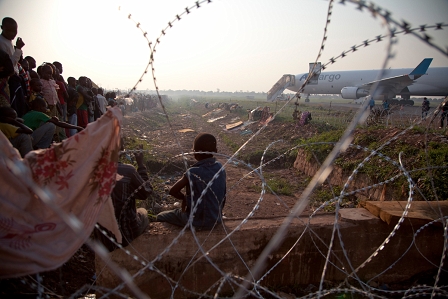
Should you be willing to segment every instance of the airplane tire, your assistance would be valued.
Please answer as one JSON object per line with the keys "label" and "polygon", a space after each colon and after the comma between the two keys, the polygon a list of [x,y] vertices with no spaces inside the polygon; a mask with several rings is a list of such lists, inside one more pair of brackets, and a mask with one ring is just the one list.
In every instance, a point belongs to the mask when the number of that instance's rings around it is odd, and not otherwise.
{"label": "airplane tire", "polygon": [[400,101],[396,99],[392,99],[388,100],[388,103],[391,105],[399,105],[401,101]]}

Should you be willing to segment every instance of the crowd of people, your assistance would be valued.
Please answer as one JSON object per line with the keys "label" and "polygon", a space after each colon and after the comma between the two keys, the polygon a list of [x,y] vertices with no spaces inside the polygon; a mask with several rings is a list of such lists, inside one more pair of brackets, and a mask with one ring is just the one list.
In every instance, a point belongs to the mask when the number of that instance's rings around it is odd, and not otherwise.
{"label": "crowd of people", "polygon": [[[440,124],[439,128],[443,128],[447,126],[448,126],[448,102],[444,102],[441,107],[441,113]],[[422,120],[428,117],[428,114],[431,108],[430,107],[430,103],[426,96],[425,98],[424,96],[422,103],[421,110],[421,118]],[[389,112],[390,110],[390,105],[386,98],[382,102],[382,107],[384,111]],[[371,112],[375,106],[375,102],[372,96],[369,101],[369,106]],[[447,121],[447,125],[445,125],[445,120]]]}
{"label": "crowd of people", "polygon": [[[122,100],[117,102],[115,92],[110,92],[103,96],[103,89],[96,86],[89,77],[82,76],[77,79],[71,76],[64,80],[62,63],[55,61],[51,63],[45,62],[36,68],[37,64],[33,57],[23,55],[24,41],[19,37],[13,46],[18,30],[18,23],[12,18],[7,17],[2,20],[0,42],[0,129],[10,142],[19,152],[22,157],[26,159],[31,151],[39,149],[49,149],[54,142],[58,143],[69,137],[73,136],[106,113],[107,107],[119,106],[124,116],[127,104]],[[226,190],[225,173],[220,163],[214,158],[212,153],[204,154],[198,153],[194,155],[198,162],[184,174],[181,180],[172,187],[170,194],[183,201],[182,209],[161,213],[156,220],[182,226],[187,224],[191,214],[194,213],[192,225],[198,229],[209,229],[221,222]],[[136,208],[135,199],[145,200],[154,191],[149,183],[142,152],[134,154],[138,168],[131,165],[118,163],[114,187],[110,194],[114,208],[115,215],[122,238],[122,245],[125,246],[145,231],[149,223],[147,210]],[[194,143],[194,151],[217,152],[217,143],[215,137],[209,134],[199,134]],[[134,109],[143,111],[156,105],[157,98],[141,96],[133,104]],[[109,250],[115,249],[116,245],[97,231],[95,234]],[[63,179],[71,179],[70,174]],[[185,194],[180,191],[185,188]],[[68,187],[68,182],[63,185]]]}
{"label": "crowd of people", "polygon": [[53,63],[45,62],[38,66],[35,59],[31,56],[23,56],[23,49],[26,43],[18,37],[14,46],[13,41],[18,33],[18,24],[13,18],[5,17],[2,21],[2,32],[0,36],[0,105],[1,109],[0,120],[0,129],[23,156],[33,149],[39,149],[48,148],[53,141],[58,142],[72,136],[105,113],[108,106],[117,105],[115,92],[110,92],[103,96],[103,89],[95,85],[89,77],[82,76],[77,79],[73,77],[68,77],[66,82],[63,76],[63,64],[55,60]]}

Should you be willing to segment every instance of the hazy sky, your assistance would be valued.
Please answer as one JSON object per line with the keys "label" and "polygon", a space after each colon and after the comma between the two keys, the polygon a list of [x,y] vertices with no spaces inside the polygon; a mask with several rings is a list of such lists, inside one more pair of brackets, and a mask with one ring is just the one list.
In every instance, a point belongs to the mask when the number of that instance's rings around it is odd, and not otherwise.
{"label": "hazy sky", "polygon": [[[321,0],[214,0],[183,16],[181,20],[173,22],[173,27],[167,30],[156,49],[154,67],[159,89],[221,91],[246,91],[267,92],[283,74],[295,74],[308,71],[308,63],[315,60],[322,40],[329,2]],[[121,88],[130,88],[138,81],[148,62],[150,53],[146,40],[133,21],[127,18],[129,12],[146,32],[148,39],[154,43],[163,29],[188,7],[194,6],[196,1],[180,0],[151,0],[129,1],[105,0],[101,1],[87,0],[68,1],[64,0],[0,0],[0,17],[10,16],[19,23],[19,35],[25,43],[24,55],[33,56],[38,63],[60,61],[64,68],[64,77],[86,75],[98,84],[108,89]],[[366,11],[359,11],[356,5],[349,3],[339,5],[339,0],[335,2],[325,49],[320,60],[324,63],[356,44],[387,32],[379,18],[374,18]],[[391,17],[398,21],[405,20],[415,27],[425,24],[448,23],[448,0],[380,0],[372,2],[391,12]],[[424,57],[434,57],[432,66],[448,66],[448,58],[411,35],[400,35],[394,50],[396,57],[390,62],[389,67],[415,67]],[[349,55],[331,66],[330,70],[363,69],[373,69],[381,67],[386,54],[386,42],[379,42]],[[448,28],[439,31],[429,30],[428,34],[434,38],[434,42],[444,49],[448,48]],[[154,83],[149,72],[137,89],[154,89]]]}

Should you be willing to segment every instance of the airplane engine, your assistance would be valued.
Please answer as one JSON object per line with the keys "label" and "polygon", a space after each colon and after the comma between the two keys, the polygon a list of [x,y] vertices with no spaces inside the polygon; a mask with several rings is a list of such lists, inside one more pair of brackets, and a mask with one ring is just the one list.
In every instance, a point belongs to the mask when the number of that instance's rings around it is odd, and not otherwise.
{"label": "airplane engine", "polygon": [[342,87],[341,94],[342,98],[347,99],[358,99],[358,98],[367,96],[369,93],[369,91],[355,87],[344,87],[343,89]]}

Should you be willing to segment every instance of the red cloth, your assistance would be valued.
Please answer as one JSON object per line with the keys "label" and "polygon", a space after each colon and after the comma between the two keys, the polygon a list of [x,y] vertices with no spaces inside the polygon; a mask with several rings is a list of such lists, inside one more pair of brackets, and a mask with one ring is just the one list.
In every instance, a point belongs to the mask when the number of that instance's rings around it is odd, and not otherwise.
{"label": "red cloth", "polygon": [[67,92],[66,89],[64,82],[60,81],[56,81],[56,82],[59,87],[59,89],[57,89],[57,93],[60,103],[63,104],[65,103],[64,96],[65,93]]}
{"label": "red cloth", "polygon": [[84,128],[88,125],[88,111],[86,110],[82,110],[78,109],[77,112],[77,125]]}

